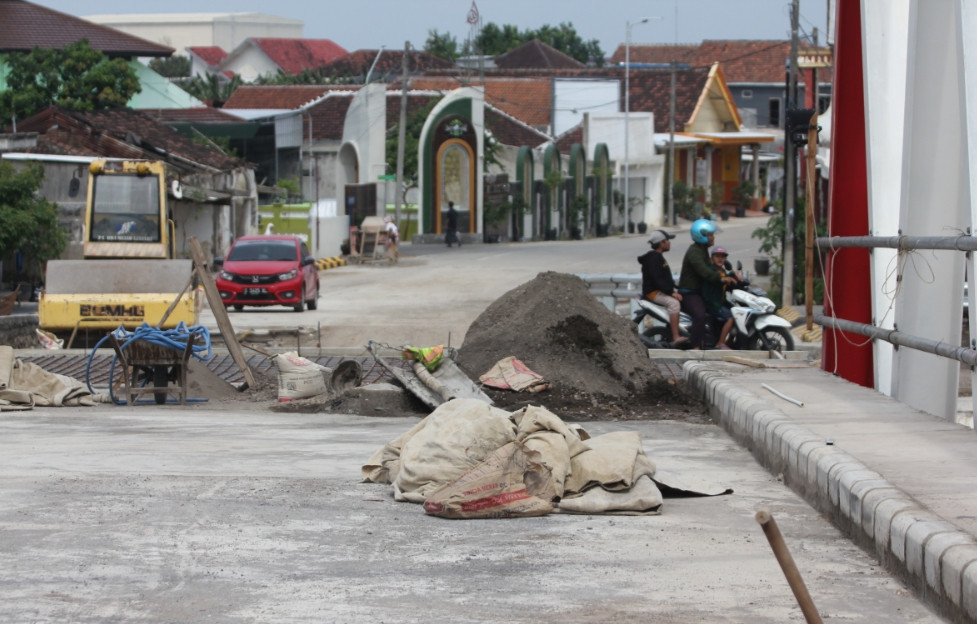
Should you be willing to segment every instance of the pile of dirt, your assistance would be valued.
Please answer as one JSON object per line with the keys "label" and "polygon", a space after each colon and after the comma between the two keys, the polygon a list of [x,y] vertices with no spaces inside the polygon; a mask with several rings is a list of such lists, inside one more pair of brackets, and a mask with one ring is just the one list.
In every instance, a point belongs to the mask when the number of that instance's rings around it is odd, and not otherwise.
{"label": "pile of dirt", "polygon": [[663,377],[652,364],[630,321],[610,311],[595,299],[582,280],[576,276],[546,271],[532,280],[511,290],[492,303],[470,326],[458,355],[458,365],[474,380],[503,358],[513,355],[552,384],[550,389],[535,395],[485,389],[498,407],[514,410],[528,404],[542,405],[565,419],[580,420],[654,419],[677,419],[702,422],[708,421],[704,405],[685,390],[684,385]]}

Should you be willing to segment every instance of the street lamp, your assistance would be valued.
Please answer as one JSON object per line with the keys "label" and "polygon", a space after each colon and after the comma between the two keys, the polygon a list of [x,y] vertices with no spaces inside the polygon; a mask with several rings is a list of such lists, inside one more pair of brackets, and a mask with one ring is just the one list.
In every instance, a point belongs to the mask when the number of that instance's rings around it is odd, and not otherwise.
{"label": "street lamp", "polygon": [[[624,190],[625,212],[625,219],[624,230],[626,234],[629,231],[630,217],[629,174],[629,99],[630,65],[630,47],[632,20],[626,20],[626,46],[625,77],[626,82],[625,87],[625,135],[624,139],[625,143],[624,159],[625,179]],[[662,19],[659,17],[643,17],[633,23],[642,24],[654,19]]]}

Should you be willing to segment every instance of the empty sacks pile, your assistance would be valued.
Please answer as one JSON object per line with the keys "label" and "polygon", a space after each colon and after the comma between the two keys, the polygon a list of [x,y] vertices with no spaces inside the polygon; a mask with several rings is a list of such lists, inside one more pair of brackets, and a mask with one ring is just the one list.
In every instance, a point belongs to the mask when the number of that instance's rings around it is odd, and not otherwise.
{"label": "empty sacks pile", "polygon": [[[580,427],[569,425],[543,407],[531,406],[510,413],[474,399],[454,399],[441,406],[400,437],[379,449],[361,469],[365,481],[392,484],[395,500],[422,503],[427,514],[453,518],[497,518],[538,516],[553,512],[592,514],[654,515],[662,512],[662,494],[655,482],[656,466],[644,452],[637,432],[614,432],[592,438]],[[710,488],[706,493],[724,493],[729,490]]]}

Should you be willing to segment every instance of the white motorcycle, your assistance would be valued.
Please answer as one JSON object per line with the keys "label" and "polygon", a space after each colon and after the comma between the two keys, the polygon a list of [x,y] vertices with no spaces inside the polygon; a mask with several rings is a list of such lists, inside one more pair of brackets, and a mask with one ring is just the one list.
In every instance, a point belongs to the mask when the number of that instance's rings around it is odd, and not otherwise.
{"label": "white motorcycle", "polygon": [[[729,332],[728,343],[732,348],[742,350],[793,351],[795,346],[790,322],[776,315],[776,305],[767,297],[762,289],[750,287],[748,282],[742,282],[727,292],[726,296],[734,321],[733,329]],[[636,298],[631,300],[631,320],[637,325],[640,339],[648,348],[672,348],[669,321],[667,309],[643,298]],[[707,317],[706,345],[714,346],[719,330],[711,317]],[[686,337],[690,335],[691,317],[682,311],[679,322],[680,334]]]}

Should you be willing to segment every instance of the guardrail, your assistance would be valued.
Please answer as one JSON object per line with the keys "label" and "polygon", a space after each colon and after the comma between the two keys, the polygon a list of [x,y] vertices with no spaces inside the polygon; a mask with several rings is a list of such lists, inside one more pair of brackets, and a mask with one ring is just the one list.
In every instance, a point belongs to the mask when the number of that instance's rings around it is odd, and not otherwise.
{"label": "guardrail", "polygon": [[617,302],[626,301],[641,295],[642,274],[577,274],[587,285],[590,292],[606,307],[611,311],[615,313]]}

